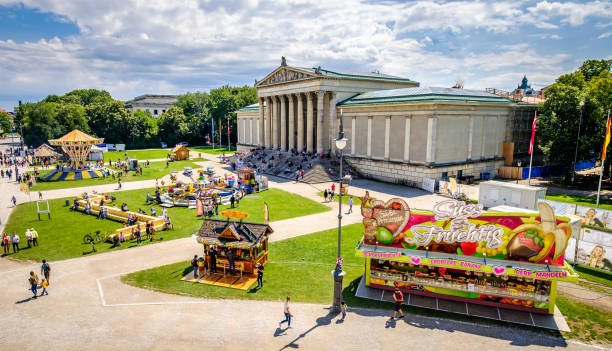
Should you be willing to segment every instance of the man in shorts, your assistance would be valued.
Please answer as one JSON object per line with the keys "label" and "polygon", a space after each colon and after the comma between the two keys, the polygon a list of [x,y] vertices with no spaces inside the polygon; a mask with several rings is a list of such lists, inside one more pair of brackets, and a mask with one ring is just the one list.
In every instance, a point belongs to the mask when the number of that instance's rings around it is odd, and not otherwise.
{"label": "man in shorts", "polygon": [[398,311],[402,319],[404,316],[403,312],[401,308],[403,301],[403,295],[399,288],[395,288],[395,291],[393,295],[394,301],[394,311],[392,317],[389,319],[395,319],[395,317]]}

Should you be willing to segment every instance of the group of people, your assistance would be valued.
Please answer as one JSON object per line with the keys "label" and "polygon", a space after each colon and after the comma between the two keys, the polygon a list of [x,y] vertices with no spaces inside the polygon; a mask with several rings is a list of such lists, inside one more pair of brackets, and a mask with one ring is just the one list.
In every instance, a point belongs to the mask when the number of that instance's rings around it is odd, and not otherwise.
{"label": "group of people", "polygon": [[[33,294],[33,300],[40,296],[48,295],[47,287],[49,286],[50,282],[50,274],[51,268],[48,262],[43,258],[40,273],[43,277],[40,281],[39,278],[34,272],[35,271],[31,271],[29,276],[28,281],[31,290]],[[42,289],[42,291],[40,295],[38,295],[38,289]]]}
{"label": "group of people", "polygon": [[[4,231],[0,243],[3,249],[3,256],[9,255],[12,246],[13,253],[18,253],[20,250],[20,236],[14,231],[12,235],[9,235]],[[38,239],[39,235],[37,231],[33,228],[28,228],[25,233],[25,237],[27,242],[28,248],[38,246]]]}

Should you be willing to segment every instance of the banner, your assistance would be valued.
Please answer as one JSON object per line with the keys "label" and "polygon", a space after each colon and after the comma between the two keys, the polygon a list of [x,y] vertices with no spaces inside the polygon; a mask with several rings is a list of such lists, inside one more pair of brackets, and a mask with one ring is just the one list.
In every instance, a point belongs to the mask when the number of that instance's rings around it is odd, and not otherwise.
{"label": "banner", "polygon": [[576,204],[567,203],[563,202],[559,202],[550,200],[538,200],[539,203],[540,201],[545,202],[550,205],[553,209],[556,215],[574,215],[576,212]]}
{"label": "banner", "polygon": [[361,212],[363,216],[364,234],[363,240],[366,245],[386,246],[399,249],[435,252],[464,256],[486,257],[494,259],[529,262],[539,264],[564,265],[564,253],[573,230],[566,221],[556,218],[551,206],[543,202],[538,203],[539,214],[531,214],[525,213],[511,214],[495,212],[484,212],[482,204],[469,204],[455,200],[445,200],[435,204],[433,212],[427,211],[411,210],[405,200],[394,198],[386,202],[370,198],[367,192],[361,200]]}
{"label": "banner", "polygon": [[580,206],[576,206],[576,210],[575,214],[582,218],[583,225],[612,229],[612,211],[592,207]]}
{"label": "banner", "polygon": [[532,154],[533,150],[534,143],[535,139],[536,128],[537,120],[537,112],[536,110],[532,126],[532,132],[529,150],[528,149],[528,154]]}
{"label": "banner", "polygon": [[269,211],[268,206],[266,202],[264,202],[264,223],[268,223],[269,219]]}
{"label": "banner", "polygon": [[578,253],[575,262],[581,264],[592,267],[612,271],[612,233],[588,228],[583,228],[583,233],[582,238],[578,243]]}
{"label": "banner", "polygon": [[196,199],[196,216],[200,216],[204,215],[203,206],[202,201],[200,199]]}

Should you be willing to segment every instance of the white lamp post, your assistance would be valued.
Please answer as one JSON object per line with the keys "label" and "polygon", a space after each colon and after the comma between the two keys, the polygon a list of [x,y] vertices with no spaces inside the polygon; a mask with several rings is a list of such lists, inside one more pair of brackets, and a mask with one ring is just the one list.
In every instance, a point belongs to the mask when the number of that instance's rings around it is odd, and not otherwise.
{"label": "white lamp post", "polygon": [[[342,293],[343,277],[345,273],[342,269],[341,250],[341,233],[342,211],[342,196],[343,186],[342,188],[343,180],[342,166],[343,158],[343,151],[347,144],[347,140],[344,136],[343,127],[343,114],[341,108],[340,113],[340,122],[338,138],[335,141],[336,149],[340,151],[339,184],[339,199],[338,222],[337,258],[335,270],[332,273],[334,277],[334,291],[333,304],[332,308],[334,312],[340,312],[342,299]],[[346,177],[349,182],[351,177]]]}

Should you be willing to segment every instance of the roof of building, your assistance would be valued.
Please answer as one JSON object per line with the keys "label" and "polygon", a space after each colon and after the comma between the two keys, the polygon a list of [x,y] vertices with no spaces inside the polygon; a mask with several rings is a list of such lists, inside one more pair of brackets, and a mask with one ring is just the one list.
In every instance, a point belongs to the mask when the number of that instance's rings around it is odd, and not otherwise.
{"label": "roof of building", "polygon": [[[259,109],[259,103],[256,103],[249,105],[242,108],[236,111],[239,112],[255,111]],[[265,107],[265,103],[264,101],[264,105]]]}
{"label": "roof of building", "polygon": [[509,103],[513,100],[483,91],[466,89],[435,87],[413,87],[406,88],[372,91],[359,94],[341,102],[339,105],[346,105],[344,106],[384,103],[393,103],[417,101],[451,101]]}
{"label": "roof of building", "polygon": [[255,247],[267,238],[273,231],[268,224],[245,222],[235,222],[226,220],[214,219],[206,219],[202,225],[198,234],[198,241],[210,245],[215,245],[228,247],[245,248]]}
{"label": "roof of building", "polygon": [[183,149],[189,150],[188,149],[186,146],[180,144],[178,144],[170,151],[173,153]]}
{"label": "roof of building", "polygon": [[419,83],[407,78],[384,74],[377,72],[361,72],[341,70],[333,69],[334,70],[319,67],[315,67],[309,68],[299,67],[299,69],[305,70],[320,74],[325,77],[338,78],[357,79],[361,79],[381,81],[395,81],[413,83],[417,84]]}
{"label": "roof of building", "polygon": [[133,101],[142,100],[146,98],[161,98],[174,99],[178,98],[178,95],[167,95],[149,94],[143,94],[145,95],[141,95],[134,98]]}
{"label": "roof of building", "polygon": [[55,158],[59,157],[60,154],[55,151],[51,146],[45,143],[44,143],[39,146],[39,147],[35,149],[33,153],[35,158],[36,157],[51,157]]}

